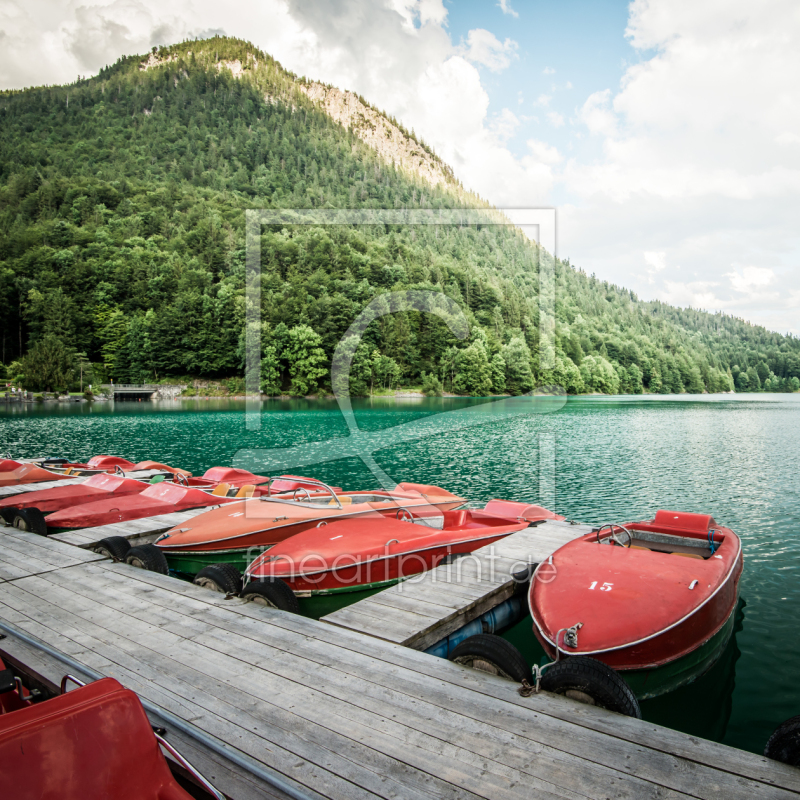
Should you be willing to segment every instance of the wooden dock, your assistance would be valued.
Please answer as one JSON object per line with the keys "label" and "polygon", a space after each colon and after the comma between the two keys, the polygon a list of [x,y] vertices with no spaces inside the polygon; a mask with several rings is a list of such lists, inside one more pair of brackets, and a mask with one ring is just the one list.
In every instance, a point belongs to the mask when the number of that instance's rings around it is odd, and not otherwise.
{"label": "wooden dock", "polygon": [[[0,583],[0,622],[40,641],[88,668],[120,680],[154,707],[168,711],[218,743],[227,755],[220,755],[166,724],[169,738],[233,800],[287,797],[240,765],[254,764],[281,777],[292,788],[291,797],[338,800],[365,798],[476,800],[624,798],[735,800],[800,798],[800,771],[768,759],[545,693],[522,698],[515,684],[364,633],[224,597],[183,581],[97,558],[82,548],[0,527],[5,576]],[[3,628],[0,655],[14,665],[24,665],[46,685],[54,685],[68,668]]]}
{"label": "wooden dock", "polygon": [[570,541],[591,531],[592,526],[549,520],[532,527],[526,528],[495,543],[387,589],[359,602],[324,617],[322,621],[419,650],[425,650],[512,596],[519,583],[513,576],[527,573],[528,567],[545,561],[553,552]]}
{"label": "wooden dock", "polygon": [[122,536],[138,544],[143,544],[153,541],[160,534],[209,510],[210,506],[194,509],[151,517],[81,529],[51,535],[47,538],[79,547],[90,549],[99,543],[102,539],[115,536]]}

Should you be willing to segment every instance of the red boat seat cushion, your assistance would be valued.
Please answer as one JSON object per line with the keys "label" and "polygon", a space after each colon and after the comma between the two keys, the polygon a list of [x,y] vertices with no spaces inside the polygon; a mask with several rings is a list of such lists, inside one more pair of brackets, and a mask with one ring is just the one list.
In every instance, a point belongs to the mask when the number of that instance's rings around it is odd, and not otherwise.
{"label": "red boat seat cushion", "polygon": [[700,514],[685,512],[678,512],[663,510],[658,510],[653,521],[655,526],[660,526],[701,533],[706,534],[710,528],[715,527],[717,524],[711,516],[707,514]]}
{"label": "red boat seat cushion", "polygon": [[0,797],[18,800],[191,800],[191,796],[177,784],[160,749],[138,697],[111,678],[105,678],[81,688],[29,707],[0,716]]}

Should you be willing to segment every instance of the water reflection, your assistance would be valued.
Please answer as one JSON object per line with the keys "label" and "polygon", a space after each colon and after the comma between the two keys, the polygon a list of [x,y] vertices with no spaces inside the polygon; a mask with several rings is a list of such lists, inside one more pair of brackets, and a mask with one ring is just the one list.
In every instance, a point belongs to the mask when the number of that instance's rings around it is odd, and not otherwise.
{"label": "water reflection", "polygon": [[745,601],[741,597],[735,613],[733,632],[723,653],[711,669],[692,683],[663,696],[641,702],[642,715],[645,720],[707,739],[722,741],[726,734],[732,711],[737,662],[742,654],[737,643],[737,634],[743,629]]}

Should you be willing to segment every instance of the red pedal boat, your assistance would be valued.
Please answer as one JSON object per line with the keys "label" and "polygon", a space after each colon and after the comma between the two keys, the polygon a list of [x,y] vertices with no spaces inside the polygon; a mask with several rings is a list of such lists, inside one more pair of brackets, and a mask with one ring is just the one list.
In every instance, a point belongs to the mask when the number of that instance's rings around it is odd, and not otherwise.
{"label": "red pedal boat", "polygon": [[[228,493],[232,489],[226,484],[221,484],[213,491],[167,482],[162,482],[148,487],[138,494],[108,498],[75,506],[58,511],[45,518],[47,528],[68,529],[91,527],[154,516],[162,515],[174,512],[235,502],[236,497],[228,497]],[[244,486],[234,492],[243,496],[249,493],[252,487]]]}
{"label": "red pedal boat", "polygon": [[[273,480],[268,490],[259,497],[207,512],[165,533],[154,543],[164,552],[171,569],[192,576],[208,565],[229,562],[242,572],[260,552],[304,530],[339,519],[379,514],[390,516],[402,509],[418,509],[423,508],[449,510],[464,503],[464,499],[436,486],[401,483],[393,490],[358,491],[339,494],[334,488],[320,482],[295,476],[283,476]],[[287,485],[299,481],[306,483],[287,494]]]}
{"label": "red pedal boat", "polygon": [[15,486],[40,482],[61,480],[69,476],[50,471],[31,463],[23,463],[8,459],[0,461],[0,487]]}
{"label": "red pedal boat", "polygon": [[138,697],[111,678],[105,678],[63,694],[66,677],[62,682],[62,695],[32,705],[11,672],[0,662],[0,797],[17,800],[191,800],[192,796],[183,789],[172,774],[160,747],[167,749],[213,797],[223,800],[223,796],[169,744],[154,732]]}
{"label": "red pedal boat", "polygon": [[[281,579],[298,595],[315,598],[319,602],[308,604],[304,611],[314,616],[329,613],[335,607],[354,602],[357,598],[346,594],[376,590],[437,566],[448,556],[469,553],[527,527],[528,521],[500,517],[477,510],[423,511],[401,509],[394,518],[374,513],[370,515],[330,522],[304,531],[282,541],[256,559],[246,570],[245,580]],[[325,597],[332,595],[344,595],[338,604]],[[248,596],[248,585],[242,594]]]}
{"label": "red pedal boat", "polygon": [[530,587],[529,602],[536,636],[550,658],[576,655],[591,656],[620,672],[639,699],[657,696],[695,679],[717,660],[731,635],[738,596],[738,583],[743,568],[741,541],[729,528],[718,525],[710,515],[660,510],[652,520],[603,527],[558,549],[549,560],[539,565]]}
{"label": "red pedal boat", "polygon": [[102,473],[90,477],[80,483],[28,492],[16,495],[0,500],[0,515],[10,522],[8,514],[16,509],[35,508],[46,514],[70,507],[94,501],[112,494],[116,497],[143,492],[149,485],[142,481],[113,474]]}

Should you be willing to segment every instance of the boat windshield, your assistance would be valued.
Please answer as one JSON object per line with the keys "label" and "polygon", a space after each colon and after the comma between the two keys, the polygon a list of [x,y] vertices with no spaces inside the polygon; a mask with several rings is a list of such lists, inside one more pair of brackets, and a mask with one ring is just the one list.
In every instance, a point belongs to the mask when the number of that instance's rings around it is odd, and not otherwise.
{"label": "boat windshield", "polygon": [[[711,557],[719,548],[724,540],[724,534],[721,538],[718,532],[714,539],[714,546],[713,551],[709,540],[688,536],[681,536],[653,531],[643,531],[629,525],[625,526],[632,536],[629,549],[642,550],[705,560]],[[627,535],[623,531],[616,533],[617,539],[623,546],[628,547]],[[600,537],[600,545],[606,545],[613,544],[610,533]],[[588,542],[597,544],[597,538],[586,539]]]}

